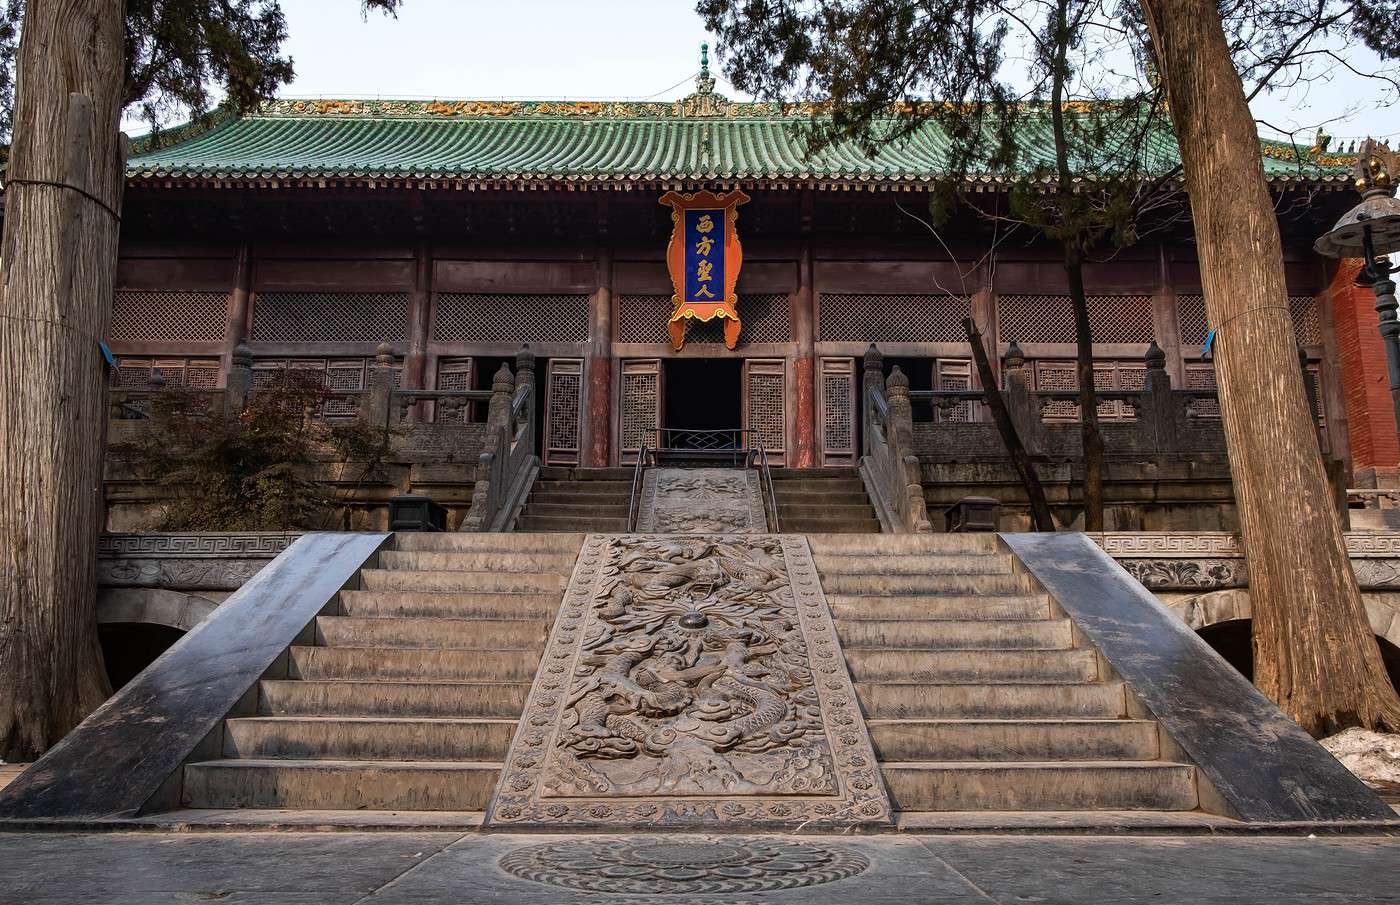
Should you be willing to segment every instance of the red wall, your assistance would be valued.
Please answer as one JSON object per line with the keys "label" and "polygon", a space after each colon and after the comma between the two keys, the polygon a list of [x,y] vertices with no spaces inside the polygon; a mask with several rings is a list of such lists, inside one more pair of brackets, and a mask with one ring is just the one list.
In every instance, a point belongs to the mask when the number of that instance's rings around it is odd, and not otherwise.
{"label": "red wall", "polygon": [[1329,285],[1333,307],[1343,393],[1348,422],[1356,486],[1395,486],[1400,450],[1389,390],[1385,352],[1379,332],[1374,296],[1369,289],[1356,286],[1354,281],[1362,263],[1358,260],[1344,260],[1337,268]]}

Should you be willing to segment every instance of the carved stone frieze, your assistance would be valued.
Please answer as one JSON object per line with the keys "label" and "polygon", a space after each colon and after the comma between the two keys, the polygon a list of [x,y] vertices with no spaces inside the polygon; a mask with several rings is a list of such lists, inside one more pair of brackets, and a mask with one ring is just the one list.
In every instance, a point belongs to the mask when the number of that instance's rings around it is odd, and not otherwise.
{"label": "carved stone frieze", "polygon": [[102,557],[145,558],[183,558],[214,557],[275,558],[300,536],[300,532],[190,533],[150,533],[106,533],[99,536],[98,555]]}
{"label": "carved stone frieze", "polygon": [[1201,589],[1217,589],[1243,587],[1248,583],[1244,560],[1238,559],[1134,559],[1120,560],[1120,564],[1142,584],[1152,590]]}
{"label": "carved stone frieze", "polygon": [[678,468],[654,468],[648,470],[644,479],[636,530],[645,533],[763,533],[767,531],[766,516],[756,471],[715,468],[682,469]]}
{"label": "carved stone frieze", "polygon": [[[1226,532],[1103,532],[1088,535],[1108,553],[1116,558],[1133,557],[1163,558],[1168,557],[1243,557],[1244,550],[1237,535]],[[1400,533],[1358,532],[1345,533],[1345,543],[1351,558],[1400,558]]]}
{"label": "carved stone frieze", "polygon": [[736,824],[759,827],[838,826],[890,823],[891,809],[808,546],[799,536],[689,536],[593,535],[584,544],[488,813],[489,823],[509,827],[570,825],[684,827]]}
{"label": "carved stone frieze", "polygon": [[98,587],[159,587],[184,590],[236,590],[269,564],[270,559],[220,559],[206,558],[196,559],[124,558],[98,558]]}
{"label": "carved stone frieze", "polygon": [[824,884],[860,874],[869,868],[869,858],[845,846],[770,837],[672,837],[654,837],[563,840],[525,847],[502,856],[497,863],[506,873],[531,881],[571,889],[605,893],[668,895],[729,894],[785,890]]}

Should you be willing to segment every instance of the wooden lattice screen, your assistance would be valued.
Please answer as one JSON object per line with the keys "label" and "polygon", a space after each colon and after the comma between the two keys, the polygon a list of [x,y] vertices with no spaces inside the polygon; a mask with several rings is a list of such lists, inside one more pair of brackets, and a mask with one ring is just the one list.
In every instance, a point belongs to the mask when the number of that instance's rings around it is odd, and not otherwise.
{"label": "wooden lattice screen", "polygon": [[771,464],[780,465],[786,462],[786,414],[785,361],[781,359],[746,359],[744,363],[744,428],[751,432],[750,442],[762,443]]}
{"label": "wooden lattice screen", "polygon": [[403,341],[407,334],[408,294],[395,292],[258,292],[253,300],[253,323],[251,337],[252,341],[287,344],[298,343],[374,343]]}
{"label": "wooden lattice screen", "polygon": [[619,429],[620,437],[619,448],[622,462],[634,462],[643,444],[655,445],[656,431],[661,425],[662,385],[661,365],[658,359],[623,360],[620,386]]}
{"label": "wooden lattice screen", "polygon": [[588,308],[589,296],[584,294],[443,293],[436,296],[436,313],[432,336],[435,341],[513,344],[545,342],[585,342],[588,338],[589,313]]}
{"label": "wooden lattice screen", "polygon": [[549,359],[546,369],[545,414],[543,451],[545,464],[579,465],[581,444],[581,418],[584,366],[583,359]]}
{"label": "wooden lattice screen", "polygon": [[859,457],[856,441],[856,375],[854,358],[821,358],[820,363],[820,378],[817,384],[819,393],[818,403],[822,426],[821,441],[822,465],[854,465]]}
{"label": "wooden lattice screen", "polygon": [[820,293],[818,303],[818,339],[824,342],[965,342],[962,322],[971,309],[969,299],[966,295],[943,294],[864,294]]}

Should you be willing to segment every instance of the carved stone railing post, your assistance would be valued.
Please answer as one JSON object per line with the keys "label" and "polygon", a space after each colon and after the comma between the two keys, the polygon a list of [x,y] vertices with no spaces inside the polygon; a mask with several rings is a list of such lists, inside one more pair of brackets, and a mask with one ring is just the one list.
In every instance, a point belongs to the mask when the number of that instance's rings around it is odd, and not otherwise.
{"label": "carved stone railing post", "polygon": [[483,450],[479,458],[471,508],[458,528],[462,531],[487,531],[496,510],[495,498],[505,492],[496,478],[502,459],[509,451],[508,442],[512,433],[511,412],[515,382],[508,365],[503,363],[493,378],[492,395],[489,403]]}
{"label": "carved stone railing post", "polygon": [[247,407],[252,387],[252,356],[250,348],[245,343],[240,343],[232,350],[229,370],[227,374],[224,400],[226,413],[235,414],[243,412]]}
{"label": "carved stone railing post", "polygon": [[1008,412],[1024,447],[1029,455],[1042,455],[1045,449],[1045,431],[1037,400],[1032,396],[1024,354],[1016,343],[1012,341],[1003,360],[1003,370],[1006,389],[1005,395]]}
{"label": "carved stone railing post", "polygon": [[1144,432],[1152,450],[1161,453],[1172,451],[1179,443],[1179,426],[1185,423],[1184,412],[1178,411],[1178,406],[1172,391],[1170,377],[1166,370],[1166,355],[1154,341],[1150,345],[1145,357],[1145,368],[1144,392],[1137,414],[1140,429]]}
{"label": "carved stone railing post", "polygon": [[883,370],[883,355],[873,343],[863,355],[863,370],[862,377],[863,397],[866,404],[862,405],[863,417],[863,455],[871,455],[872,434],[871,430],[874,417],[874,407],[868,403],[874,393],[883,397],[885,389],[885,380]]}
{"label": "carved stone railing post", "polygon": [[387,344],[380,344],[377,349],[375,361],[370,373],[365,391],[362,395],[358,413],[360,420],[366,424],[376,426],[386,426],[390,424],[390,406],[394,380],[392,348]]}
{"label": "carved stone railing post", "polygon": [[537,403],[536,367],[535,354],[527,346],[523,346],[516,356],[515,395],[519,395],[521,387],[528,387],[529,391],[523,410],[517,414],[524,429],[522,439],[528,447],[520,454],[525,455],[533,455],[536,448],[534,432],[535,414]]}
{"label": "carved stone railing post", "polygon": [[909,379],[896,365],[884,385],[889,409],[889,440],[904,486],[905,503],[901,507],[907,529],[918,534],[931,531],[923,490],[921,469],[914,447],[912,406],[909,395]]}

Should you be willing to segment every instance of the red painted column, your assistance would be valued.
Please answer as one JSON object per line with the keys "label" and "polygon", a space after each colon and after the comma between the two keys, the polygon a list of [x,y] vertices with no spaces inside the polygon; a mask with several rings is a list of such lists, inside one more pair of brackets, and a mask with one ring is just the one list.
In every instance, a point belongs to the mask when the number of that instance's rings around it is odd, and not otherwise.
{"label": "red painted column", "polygon": [[590,354],[586,369],[587,388],[586,399],[587,424],[585,433],[586,448],[580,452],[581,464],[586,467],[605,467],[610,464],[612,356],[612,283],[611,248],[604,242],[600,242],[595,260],[597,289],[590,301]]}
{"label": "red painted column", "polygon": [[427,387],[426,374],[428,331],[431,314],[432,284],[432,258],[430,245],[420,242],[415,251],[415,277],[408,318],[410,335],[410,342],[405,361],[403,384],[405,388],[419,389]]}
{"label": "red painted column", "polygon": [[799,468],[810,468],[818,465],[817,456],[814,372],[815,324],[812,279],[813,265],[809,238],[803,237],[798,265],[798,287],[793,299],[793,325],[797,347],[797,356],[794,364],[795,446],[795,455],[791,464]]}
{"label": "red painted column", "polygon": [[1369,289],[1355,285],[1355,278],[1361,267],[1360,260],[1343,260],[1336,268],[1329,286],[1338,348],[1343,400],[1347,415],[1356,486],[1364,487],[1393,487],[1399,485],[1400,444],[1390,397],[1385,350],[1379,333],[1374,294]]}

